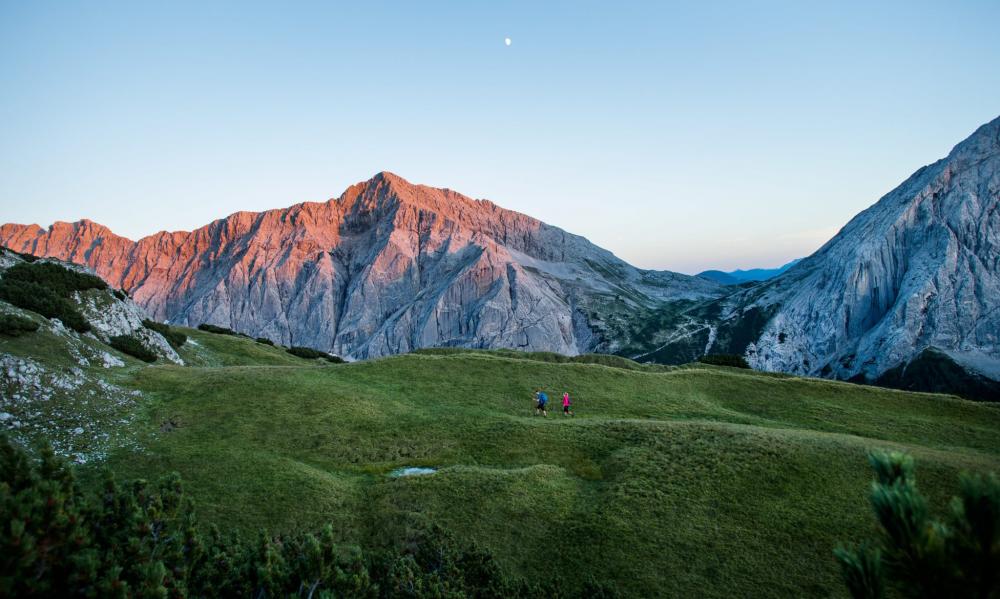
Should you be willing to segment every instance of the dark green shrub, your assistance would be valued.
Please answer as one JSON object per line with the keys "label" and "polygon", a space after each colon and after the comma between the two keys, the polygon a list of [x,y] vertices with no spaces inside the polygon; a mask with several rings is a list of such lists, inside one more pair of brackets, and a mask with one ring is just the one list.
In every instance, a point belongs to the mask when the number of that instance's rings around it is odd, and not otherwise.
{"label": "dark green shrub", "polygon": [[153,352],[137,337],[133,335],[118,335],[110,339],[109,345],[121,352],[132,356],[143,361],[151,363],[156,361],[157,355]]}
{"label": "dark green shrub", "polygon": [[699,358],[699,362],[712,365],[735,367],[735,368],[750,369],[749,365],[743,356],[727,354],[709,354]]}
{"label": "dark green shrub", "polygon": [[231,329],[217,326],[205,323],[198,325],[198,329],[203,331],[208,332],[219,334],[230,335],[234,336],[238,334]]}
{"label": "dark green shrub", "polygon": [[66,326],[81,333],[89,331],[91,326],[70,300],[60,296],[49,288],[34,282],[10,279],[5,275],[0,281],[0,298],[20,308],[35,312],[47,318],[57,318]]}
{"label": "dark green shrub", "polygon": [[68,298],[76,291],[83,291],[91,289],[108,289],[107,283],[98,277],[90,274],[79,272],[51,262],[20,263],[11,267],[3,273],[4,280],[36,283],[51,290],[61,297]]}
{"label": "dark green shrub", "polygon": [[0,317],[0,334],[15,337],[19,336],[25,333],[36,331],[39,327],[38,323],[28,318],[12,314],[2,314]]}
{"label": "dark green shrub", "polygon": [[163,336],[174,349],[178,349],[186,343],[187,337],[185,334],[172,328],[168,325],[147,319],[142,321],[144,327],[159,333]]}
{"label": "dark green shrub", "polygon": [[952,499],[949,510],[942,518],[932,518],[927,500],[917,489],[912,458],[903,452],[871,452],[869,459],[875,473],[869,498],[882,534],[878,540],[865,542],[858,549],[839,548],[833,553],[840,564],[844,580],[853,597],[871,599],[885,596],[887,588],[904,597],[996,597],[1000,592],[1000,481],[995,474],[977,475],[961,474],[959,495]]}
{"label": "dark green shrub", "polygon": [[266,345],[273,346],[275,345],[273,341],[267,338],[262,337],[258,337],[254,340],[258,343],[264,344]]}
{"label": "dark green shrub", "polygon": [[70,299],[74,292],[92,289],[106,289],[107,285],[101,278],[89,274],[78,272],[54,263],[46,262],[19,263],[4,271],[0,283],[0,298],[19,307],[36,312],[48,318],[57,318],[70,328],[82,333],[91,329],[89,324]]}
{"label": "dark green shrub", "polygon": [[116,298],[121,301],[125,301],[129,297],[127,293],[122,289],[117,289],[112,292]]}
{"label": "dark green shrub", "polygon": [[323,359],[335,364],[344,363],[343,359],[337,356],[311,348],[299,346],[287,348],[287,352],[298,357],[306,359]]}

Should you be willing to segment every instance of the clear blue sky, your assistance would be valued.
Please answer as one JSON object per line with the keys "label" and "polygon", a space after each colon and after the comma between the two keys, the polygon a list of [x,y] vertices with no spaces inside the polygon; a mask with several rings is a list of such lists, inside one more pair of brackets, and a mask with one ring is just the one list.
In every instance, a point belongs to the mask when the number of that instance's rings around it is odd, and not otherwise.
{"label": "clear blue sky", "polygon": [[258,210],[338,196],[346,186],[388,169],[414,182],[452,188],[526,213],[585,236],[638,266],[695,272],[704,268],[769,267],[813,251],[856,213],[1000,112],[1000,2],[714,2],[626,4],[615,2],[374,2],[370,3],[64,2],[0,0],[0,222],[48,223],[87,217],[133,239],[163,229],[191,229],[238,210]]}

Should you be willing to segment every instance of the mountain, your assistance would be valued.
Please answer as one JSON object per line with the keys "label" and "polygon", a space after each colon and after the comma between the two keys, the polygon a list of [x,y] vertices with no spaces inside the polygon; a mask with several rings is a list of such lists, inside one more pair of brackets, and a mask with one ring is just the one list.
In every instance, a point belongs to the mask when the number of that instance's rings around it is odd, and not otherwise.
{"label": "mountain", "polygon": [[154,318],[178,324],[215,324],[290,345],[303,345],[360,359],[433,346],[542,350],[573,354],[599,349],[614,351],[617,341],[610,328],[626,314],[677,299],[695,300],[720,295],[720,285],[702,278],[635,268],[585,239],[485,200],[474,200],[450,190],[412,184],[385,171],[346,190],[338,199],[257,213],[239,212],[191,232],[162,232],[133,242],[94,222],[55,223],[46,230],[36,225],[2,225],[0,243],[17,251],[79,263],[91,267],[113,286],[125,289]]}
{"label": "mountain", "polygon": [[1000,118],[981,127],[945,158],[923,168],[856,217],[819,250],[764,286],[745,292],[744,308],[752,306],[774,312],[755,345],[747,351],[751,363],[759,368],[875,381],[889,370],[908,363],[933,347],[954,361],[982,375],[1000,372]]}
{"label": "mountain", "polygon": [[748,288],[738,288],[723,298],[663,308],[659,332],[651,335],[643,359],[682,361],[710,352],[743,354],[756,369],[878,383],[910,389],[957,392],[980,399],[1000,399],[1000,245],[1000,118],[981,127],[940,161],[924,167],[855,218],[819,250],[776,277]]}
{"label": "mountain", "polygon": [[733,285],[748,282],[764,281],[775,277],[786,271],[802,259],[795,259],[783,265],[772,269],[759,268],[744,270],[725,271],[713,270],[707,270],[699,273],[695,276],[703,277],[724,285]]}
{"label": "mountain", "polygon": [[708,270],[698,273],[696,276],[710,280],[723,285],[735,285],[740,283],[741,281],[732,275],[731,273],[718,270]]}
{"label": "mountain", "polygon": [[945,158],[923,168],[854,219],[818,251],[767,281],[728,286],[709,279],[634,268],[583,238],[483,200],[474,200],[450,190],[414,185],[388,172],[348,188],[338,199],[257,213],[240,212],[191,232],[161,233],[132,242],[93,222],[0,226],[0,244],[25,252],[88,265],[115,287],[123,287],[155,318],[181,324],[213,323],[290,345],[304,345],[359,359],[436,346],[617,353],[645,362],[681,363],[712,353],[742,354],[757,369],[883,384],[909,389],[958,392],[983,400],[1000,397],[1000,125],[1000,118],[981,127]]}

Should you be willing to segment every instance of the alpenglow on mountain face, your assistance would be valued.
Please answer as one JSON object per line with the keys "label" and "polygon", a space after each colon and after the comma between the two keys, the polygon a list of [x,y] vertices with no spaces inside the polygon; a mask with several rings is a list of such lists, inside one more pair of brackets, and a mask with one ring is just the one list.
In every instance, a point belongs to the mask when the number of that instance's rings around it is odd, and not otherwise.
{"label": "alpenglow on mountain face", "polygon": [[308,346],[360,359],[436,346],[545,350],[573,354],[611,345],[602,335],[604,306],[621,305],[619,312],[678,298],[698,299],[715,295],[719,285],[695,277],[636,269],[584,239],[512,211],[450,191],[412,184],[391,173],[380,173],[368,181],[352,186],[338,199],[257,213],[240,212],[191,232],[160,233],[132,242],[93,222],[56,223],[48,229],[19,225],[0,226],[0,243],[16,250],[86,264],[114,286],[126,289],[154,318],[180,324],[217,324],[287,344]]}

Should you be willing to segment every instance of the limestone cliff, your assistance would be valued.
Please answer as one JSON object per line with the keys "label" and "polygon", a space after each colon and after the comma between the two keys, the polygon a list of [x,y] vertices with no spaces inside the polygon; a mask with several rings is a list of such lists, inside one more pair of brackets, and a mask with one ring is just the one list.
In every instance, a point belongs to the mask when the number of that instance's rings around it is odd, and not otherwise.
{"label": "limestone cliff", "polygon": [[946,158],[923,168],[855,218],[818,251],[764,286],[742,293],[741,310],[751,306],[774,309],[774,314],[747,355],[752,365],[761,369],[873,380],[891,368],[914,359],[929,347],[938,348],[965,367],[1000,379],[1000,117],[955,147]]}
{"label": "limestone cliff", "polygon": [[191,232],[159,233],[133,243],[92,222],[56,223],[48,228],[8,224],[0,228],[0,243],[15,250],[85,264],[114,286],[124,288],[153,318],[179,324],[216,324],[289,345],[304,345],[360,359],[431,346],[496,347],[578,353],[604,344],[600,310],[604,298],[613,298],[632,306],[653,305],[666,299],[709,297],[721,286],[697,277],[636,269],[578,236],[483,200],[474,200],[450,190],[411,184],[385,171],[348,189],[337,199],[258,213],[240,212]]}

